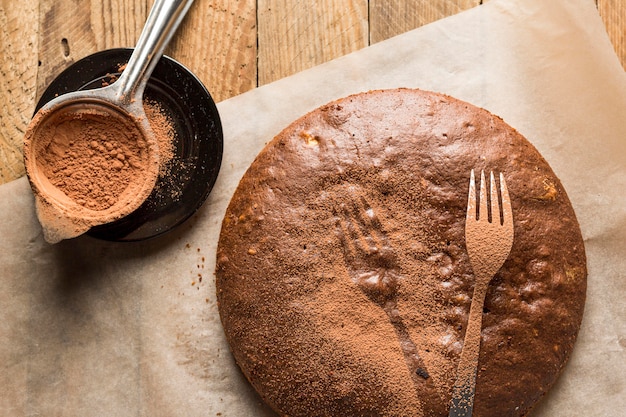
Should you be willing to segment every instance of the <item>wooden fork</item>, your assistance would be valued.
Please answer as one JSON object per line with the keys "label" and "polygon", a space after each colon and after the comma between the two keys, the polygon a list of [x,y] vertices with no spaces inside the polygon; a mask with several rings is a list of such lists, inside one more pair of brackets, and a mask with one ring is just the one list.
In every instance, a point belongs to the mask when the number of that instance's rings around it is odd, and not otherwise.
{"label": "wooden fork", "polygon": [[465,230],[467,250],[475,278],[475,283],[471,307],[455,384],[453,390],[448,417],[472,417],[476,376],[480,349],[483,307],[488,286],[493,277],[502,266],[510,253],[514,237],[512,212],[510,200],[503,174],[499,176],[500,181],[501,207],[498,201],[498,195],[493,171],[490,175],[490,193],[488,202],[486,189],[484,172],[481,171],[479,205],[477,206],[474,171],[471,170]]}

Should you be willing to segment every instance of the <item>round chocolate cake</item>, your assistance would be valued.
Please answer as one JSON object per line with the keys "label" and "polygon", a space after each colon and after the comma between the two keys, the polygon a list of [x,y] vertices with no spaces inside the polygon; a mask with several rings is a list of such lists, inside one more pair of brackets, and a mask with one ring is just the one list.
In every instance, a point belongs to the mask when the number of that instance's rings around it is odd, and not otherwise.
{"label": "round chocolate cake", "polygon": [[295,121],[267,145],[241,180],[224,218],[217,253],[216,287],[221,319],[236,362],[263,399],[282,416],[447,416],[472,301],[475,278],[466,248],[465,231],[470,171],[502,173],[508,187],[513,214],[514,240],[510,254],[488,286],[484,307],[473,416],[524,416],[551,387],[570,355],[581,322],[586,292],[586,260],[580,229],[565,190],[547,163],[528,141],[499,118],[482,109],[444,95],[417,90],[399,89],[367,92],[332,102]]}

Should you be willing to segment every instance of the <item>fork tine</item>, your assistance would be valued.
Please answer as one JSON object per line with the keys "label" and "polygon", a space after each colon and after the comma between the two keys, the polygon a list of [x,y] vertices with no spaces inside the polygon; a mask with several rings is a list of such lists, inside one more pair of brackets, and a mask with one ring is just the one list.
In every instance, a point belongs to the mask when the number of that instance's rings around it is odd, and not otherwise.
{"label": "fork tine", "polygon": [[500,172],[500,182],[502,205],[502,225],[512,226],[512,211],[510,199],[507,186],[504,177],[505,176]]}
{"label": "fork tine", "polygon": [[475,180],[475,176],[473,168],[470,174],[470,179],[468,197],[468,201],[466,215],[466,220],[470,220],[475,221],[477,213],[476,212],[476,197]]}
{"label": "fork tine", "polygon": [[500,207],[498,199],[498,194],[494,175],[492,170],[490,173],[490,204],[491,222],[493,223],[497,222],[498,224],[502,224],[500,213]]}
{"label": "fork tine", "polygon": [[480,191],[479,200],[478,220],[481,220],[481,216],[485,216],[483,220],[488,220],[488,207],[487,196],[484,171],[481,169]]}

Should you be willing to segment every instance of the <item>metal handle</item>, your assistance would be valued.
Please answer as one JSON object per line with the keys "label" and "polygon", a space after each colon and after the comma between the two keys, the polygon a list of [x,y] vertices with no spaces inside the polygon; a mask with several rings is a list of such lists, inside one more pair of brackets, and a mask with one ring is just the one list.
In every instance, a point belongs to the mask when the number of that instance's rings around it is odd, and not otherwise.
{"label": "metal handle", "polygon": [[113,84],[116,89],[115,95],[118,102],[129,105],[136,95],[141,96],[146,83],[172,37],[194,0],[155,0],[135,48],[126,67],[117,82]]}
{"label": "metal handle", "polygon": [[450,409],[448,417],[472,417],[473,411],[473,397],[474,393],[469,391],[469,388],[465,387],[465,389],[455,395],[452,399],[450,405]]}

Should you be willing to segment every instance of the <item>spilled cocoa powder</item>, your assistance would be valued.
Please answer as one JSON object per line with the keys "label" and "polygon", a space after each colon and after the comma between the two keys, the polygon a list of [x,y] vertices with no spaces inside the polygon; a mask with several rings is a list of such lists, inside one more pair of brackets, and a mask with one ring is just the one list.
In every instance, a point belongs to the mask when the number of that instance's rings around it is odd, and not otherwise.
{"label": "spilled cocoa powder", "polygon": [[[161,104],[157,101],[150,99],[144,99],[144,110],[145,112],[158,144],[160,161],[159,168],[159,177],[164,178],[168,172],[168,164],[174,157],[174,140],[176,137],[176,131],[171,118]],[[118,79],[120,74],[126,69],[127,63],[118,64],[117,71],[119,72],[114,74],[110,73],[101,81],[101,86],[104,87],[111,85]]]}
{"label": "spilled cocoa powder", "polygon": [[188,174],[182,176],[180,172],[187,172],[192,166],[189,161],[183,160],[180,156],[176,155],[176,144],[179,139],[173,120],[170,115],[159,102],[152,100],[146,100],[144,103],[144,108],[149,121],[158,143],[160,157],[159,176],[153,193],[147,203],[149,207],[157,209],[162,206],[178,201],[182,197],[184,185],[189,179]]}
{"label": "spilled cocoa powder", "polygon": [[171,118],[159,102],[152,100],[144,100],[144,110],[158,145],[159,151],[159,177],[162,178],[168,174],[168,164],[174,157],[175,150],[174,147],[174,141],[176,137],[176,131]]}

